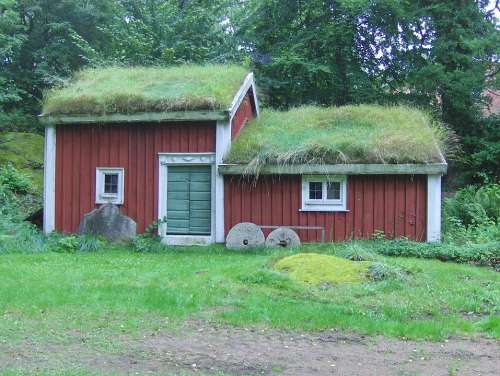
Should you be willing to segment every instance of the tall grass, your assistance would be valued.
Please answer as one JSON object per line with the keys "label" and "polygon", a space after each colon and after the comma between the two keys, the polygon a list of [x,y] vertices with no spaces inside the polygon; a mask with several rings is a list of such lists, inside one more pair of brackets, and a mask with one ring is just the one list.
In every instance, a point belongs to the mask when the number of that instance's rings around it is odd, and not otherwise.
{"label": "tall grass", "polygon": [[43,108],[43,114],[94,114],[152,112],[194,110],[224,110],[228,108],[248,72],[245,68],[234,65],[184,65],[170,68],[141,67],[129,68],[113,67],[89,69],[82,70],[78,73],[62,87],[54,89],[46,93]]}
{"label": "tall grass", "polygon": [[265,164],[281,165],[307,163],[316,164],[333,163],[442,163],[442,151],[445,146],[446,132],[442,127],[432,121],[428,115],[416,109],[400,106],[388,107],[373,105],[361,105],[332,108],[323,108],[311,106],[300,107],[286,111],[267,110],[262,112],[262,116],[245,127],[237,141],[233,145],[225,161],[229,163],[247,163],[249,173],[258,171]]}

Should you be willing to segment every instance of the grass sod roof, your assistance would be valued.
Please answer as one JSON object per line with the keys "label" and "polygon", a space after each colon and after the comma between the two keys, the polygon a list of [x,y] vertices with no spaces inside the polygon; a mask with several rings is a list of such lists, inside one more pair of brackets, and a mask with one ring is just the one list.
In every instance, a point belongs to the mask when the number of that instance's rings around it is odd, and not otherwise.
{"label": "grass sod roof", "polygon": [[51,90],[46,93],[43,106],[43,115],[87,115],[132,114],[150,112],[197,111],[207,110],[212,111],[223,111],[228,109],[235,95],[249,72],[245,68],[234,65],[184,65],[167,68],[143,67],[127,68],[115,67],[86,69],[79,72],[62,86]]}
{"label": "grass sod roof", "polygon": [[327,108],[308,106],[296,108],[287,111],[267,110],[262,112],[260,117],[247,124],[225,158],[224,163],[246,165],[247,174],[257,173],[262,166],[269,165],[327,164],[420,164],[443,163],[442,151],[446,135],[445,129],[432,121],[430,116],[419,110],[402,106],[387,107],[376,105],[361,105]]}

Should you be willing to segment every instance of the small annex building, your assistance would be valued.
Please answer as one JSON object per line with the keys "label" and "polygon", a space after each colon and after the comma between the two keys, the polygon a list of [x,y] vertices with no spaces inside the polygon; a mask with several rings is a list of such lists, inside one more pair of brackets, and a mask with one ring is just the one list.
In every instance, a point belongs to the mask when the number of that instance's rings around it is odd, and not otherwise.
{"label": "small annex building", "polygon": [[224,241],[229,229],[241,222],[254,222],[268,232],[271,227],[284,226],[296,229],[302,241],[340,241],[359,238],[370,238],[377,234],[390,238],[403,237],[419,241],[439,241],[441,229],[441,177],[448,168],[442,154],[442,132],[424,113],[410,108],[361,105],[336,108],[303,107],[285,111],[265,110],[260,114],[254,75],[242,67],[229,65],[192,66],[166,68],[108,68],[83,70],[63,86],[50,91],[46,96],[40,118],[45,126],[44,232],[75,233],[85,214],[105,203],[113,203],[119,206],[122,213],[134,219],[139,233],[158,219],[167,219],[158,229],[167,244],[205,244]]}

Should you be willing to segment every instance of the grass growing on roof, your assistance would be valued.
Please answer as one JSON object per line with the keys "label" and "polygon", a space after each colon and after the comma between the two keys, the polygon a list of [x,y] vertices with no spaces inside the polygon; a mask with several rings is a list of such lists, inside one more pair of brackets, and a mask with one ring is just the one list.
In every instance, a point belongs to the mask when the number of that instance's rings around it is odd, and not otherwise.
{"label": "grass growing on roof", "polygon": [[309,163],[320,164],[357,163],[381,163],[385,164],[396,163],[441,163],[441,151],[444,147],[445,135],[444,129],[434,123],[428,115],[416,109],[402,106],[387,107],[376,105],[349,106],[325,108],[310,106],[295,108],[288,111],[265,110],[260,118],[253,121],[244,128],[239,138],[233,144],[225,162],[229,163],[248,164],[248,173],[255,173],[264,164],[279,165]]}
{"label": "grass growing on roof", "polygon": [[82,70],[60,88],[53,89],[46,94],[43,107],[44,115],[65,114],[101,114],[179,111],[190,110],[227,110],[248,72],[245,68],[234,65],[184,65],[170,68],[142,67],[129,68],[113,67]]}

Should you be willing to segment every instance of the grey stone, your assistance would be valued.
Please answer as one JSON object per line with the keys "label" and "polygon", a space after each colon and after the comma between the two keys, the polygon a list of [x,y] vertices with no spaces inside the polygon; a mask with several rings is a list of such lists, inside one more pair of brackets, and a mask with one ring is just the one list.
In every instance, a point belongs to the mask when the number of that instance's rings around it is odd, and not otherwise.
{"label": "grey stone", "polygon": [[265,242],[266,247],[297,247],[301,245],[301,242],[299,237],[295,231],[289,228],[285,227],[281,227],[272,231],[268,236]]}
{"label": "grey stone", "polygon": [[127,241],[132,239],[136,234],[136,222],[130,218],[120,213],[118,206],[111,204],[105,204],[89,213],[85,214],[83,219],[79,227],[79,233],[84,234],[102,236],[113,241]]}
{"label": "grey stone", "polygon": [[264,234],[260,228],[257,225],[247,222],[236,224],[231,230],[230,230],[226,238],[226,247],[229,249],[240,250],[244,250],[264,246],[265,240]]}

